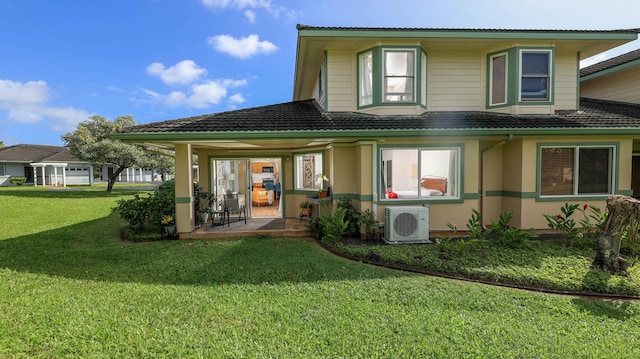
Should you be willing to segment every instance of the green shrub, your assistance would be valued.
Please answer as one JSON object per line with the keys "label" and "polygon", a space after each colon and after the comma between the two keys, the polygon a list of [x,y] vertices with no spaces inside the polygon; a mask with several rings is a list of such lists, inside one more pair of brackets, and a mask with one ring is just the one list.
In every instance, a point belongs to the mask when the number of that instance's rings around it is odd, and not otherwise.
{"label": "green shrub", "polygon": [[172,180],[163,183],[152,194],[148,194],[145,198],[135,193],[134,198],[118,200],[117,205],[112,210],[128,222],[131,228],[140,231],[147,225],[156,227],[160,227],[163,219],[167,215],[175,217],[175,182]]}
{"label": "green shrub", "polygon": [[355,208],[351,200],[347,198],[341,198],[337,200],[337,209],[344,209],[344,220],[347,225],[345,231],[347,236],[352,237],[359,237],[360,233],[360,213]]}
{"label": "green shrub", "polygon": [[530,231],[523,230],[509,225],[510,222],[513,217],[513,213],[504,211],[500,214],[498,222],[492,221],[490,226],[487,231],[487,236],[491,237],[495,243],[501,246],[512,247],[512,248],[520,246],[528,239],[535,237],[535,235]]}
{"label": "green shrub", "polygon": [[347,211],[345,208],[337,208],[333,214],[324,214],[320,217],[319,221],[322,231],[323,235],[322,240],[330,242],[335,242],[339,241],[343,234],[346,230],[349,224],[345,219],[345,215]]}
{"label": "green shrub", "polygon": [[[591,231],[595,227],[599,229],[609,213],[605,211],[604,214],[598,207],[585,205],[581,208],[579,204],[571,204],[565,203],[560,209],[561,214],[553,215],[543,214],[546,220],[549,228],[556,230],[561,233],[569,239],[574,241],[585,236],[595,236],[595,232]],[[583,217],[579,222],[581,228],[577,228],[576,221],[572,217],[576,211],[581,212]]]}
{"label": "green shrub", "polygon": [[21,186],[19,185],[23,185],[26,181],[26,177],[10,177],[9,181],[10,181],[11,184]]}

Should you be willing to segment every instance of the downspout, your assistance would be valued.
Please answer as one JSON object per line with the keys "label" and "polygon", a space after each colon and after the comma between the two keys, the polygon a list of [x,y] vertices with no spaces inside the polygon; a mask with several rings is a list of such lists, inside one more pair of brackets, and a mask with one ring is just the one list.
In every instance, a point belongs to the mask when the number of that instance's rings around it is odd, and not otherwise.
{"label": "downspout", "polygon": [[372,146],[373,163],[372,166],[372,197],[373,195],[372,204],[372,210],[374,214],[374,218],[378,219],[377,218],[377,213],[378,191],[377,193],[378,185],[377,180],[378,168],[377,145],[377,141],[373,141]]}
{"label": "downspout", "polygon": [[513,134],[508,134],[505,139],[489,147],[482,150],[480,157],[480,195],[479,212],[482,219],[484,222],[484,199],[485,195],[484,180],[484,158],[485,152],[489,151],[510,142],[513,138]]}

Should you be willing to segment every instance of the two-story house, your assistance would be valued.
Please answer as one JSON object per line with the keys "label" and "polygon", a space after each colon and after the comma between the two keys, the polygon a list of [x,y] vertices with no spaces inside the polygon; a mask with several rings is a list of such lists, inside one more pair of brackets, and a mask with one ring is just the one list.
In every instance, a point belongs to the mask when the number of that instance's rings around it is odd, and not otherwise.
{"label": "two-story house", "polygon": [[[605,199],[612,194],[631,194],[631,166],[633,150],[640,147],[640,106],[580,99],[580,60],[637,39],[639,30],[618,30],[610,31],[357,28],[299,26],[292,102],[148,124],[131,128],[117,136],[122,140],[176,149],[176,213],[179,233],[194,230],[191,154],[199,153],[200,185],[217,194],[231,192],[248,198],[259,183],[253,183],[251,162],[273,160],[275,179],[281,186],[278,217],[298,217],[298,204],[322,186],[330,186],[333,198],[351,198],[359,209],[372,208],[382,222],[385,207],[429,207],[430,230],[448,230],[449,223],[463,229],[474,209],[481,213],[486,225],[504,211],[513,212],[512,225],[527,228],[547,228],[543,214],[556,214],[565,202],[605,206]],[[327,175],[329,181],[317,180]]]}

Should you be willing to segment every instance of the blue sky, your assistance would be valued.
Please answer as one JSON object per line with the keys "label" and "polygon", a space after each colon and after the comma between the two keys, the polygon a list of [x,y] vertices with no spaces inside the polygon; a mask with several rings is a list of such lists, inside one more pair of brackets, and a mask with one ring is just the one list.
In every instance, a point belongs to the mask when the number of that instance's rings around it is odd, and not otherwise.
{"label": "blue sky", "polygon": [[[591,0],[541,0],[524,2],[509,0],[401,0],[387,1],[365,0],[19,0],[0,0],[0,140],[9,145],[24,143],[62,145],[60,135],[74,130],[77,124],[95,113],[111,119],[121,115],[132,114],[138,123],[146,123],[283,102],[291,101],[298,22],[315,26],[416,27],[550,29],[595,29],[599,30],[640,28],[640,2],[636,0],[611,0],[606,2]],[[602,60],[640,47],[637,41],[597,57]]]}

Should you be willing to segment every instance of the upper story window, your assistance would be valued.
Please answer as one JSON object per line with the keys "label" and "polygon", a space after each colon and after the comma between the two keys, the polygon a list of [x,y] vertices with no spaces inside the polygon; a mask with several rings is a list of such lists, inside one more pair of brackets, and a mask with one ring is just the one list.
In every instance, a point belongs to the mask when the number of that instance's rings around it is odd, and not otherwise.
{"label": "upper story window", "polygon": [[550,97],[551,65],[551,51],[547,50],[521,50],[520,55],[520,101],[549,101]]}
{"label": "upper story window", "polygon": [[414,102],[415,94],[415,50],[383,50],[384,56],[384,102]]}
{"label": "upper story window", "polygon": [[365,106],[373,104],[373,51],[369,51],[359,55],[359,106]]}
{"label": "upper story window", "polygon": [[490,92],[489,96],[490,100],[489,104],[492,106],[506,104],[507,102],[507,81],[508,59],[508,53],[502,53],[490,57],[490,77],[491,83],[489,88]]}
{"label": "upper story window", "polygon": [[376,106],[392,104],[419,104],[426,107],[426,65],[427,59],[426,54],[417,48],[378,47],[358,54],[358,107]]}
{"label": "upper story window", "polygon": [[519,105],[544,104],[549,104],[553,102],[553,49],[532,49],[515,48],[487,55],[487,83],[487,107]]}

